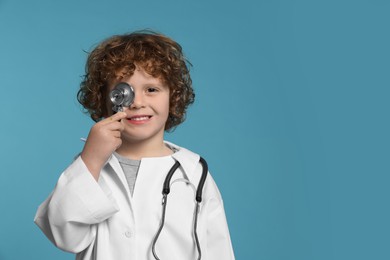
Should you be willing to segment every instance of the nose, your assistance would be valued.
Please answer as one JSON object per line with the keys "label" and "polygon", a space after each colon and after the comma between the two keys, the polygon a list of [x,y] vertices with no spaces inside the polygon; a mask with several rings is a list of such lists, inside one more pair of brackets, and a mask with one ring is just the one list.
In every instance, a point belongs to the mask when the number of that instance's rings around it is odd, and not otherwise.
{"label": "nose", "polygon": [[137,109],[145,107],[144,101],[145,102],[143,95],[141,94],[143,93],[140,93],[136,91],[134,91],[135,93],[133,102],[130,106],[130,109]]}

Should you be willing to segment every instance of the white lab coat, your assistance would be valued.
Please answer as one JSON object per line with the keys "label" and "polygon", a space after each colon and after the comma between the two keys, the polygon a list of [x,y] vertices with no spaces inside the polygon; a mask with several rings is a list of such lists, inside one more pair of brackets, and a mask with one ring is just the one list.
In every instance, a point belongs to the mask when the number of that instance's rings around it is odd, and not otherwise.
{"label": "white lab coat", "polygon": [[[163,260],[167,259],[176,260],[197,259],[197,252],[193,234],[193,222],[194,218],[195,194],[191,186],[182,181],[173,182],[184,177],[197,187],[201,174],[202,169],[198,155],[186,149],[170,144],[179,150],[171,156],[148,158],[142,158],[133,194],[131,197],[125,176],[116,157],[112,155],[102,170],[97,183],[79,156],[61,175],[53,192],[40,206],[35,217],[35,222],[52,242],[60,249],[77,254],[76,260],[154,260],[152,252],[152,242],[160,224],[162,212],[162,186],[167,173],[176,160],[180,162],[181,166],[173,176],[171,183],[171,192],[168,197],[165,225],[156,244],[156,251],[159,258]],[[234,260],[234,255],[224,211],[222,198],[212,177],[208,174],[203,191],[203,200],[199,213],[197,230],[201,248],[203,260]]]}

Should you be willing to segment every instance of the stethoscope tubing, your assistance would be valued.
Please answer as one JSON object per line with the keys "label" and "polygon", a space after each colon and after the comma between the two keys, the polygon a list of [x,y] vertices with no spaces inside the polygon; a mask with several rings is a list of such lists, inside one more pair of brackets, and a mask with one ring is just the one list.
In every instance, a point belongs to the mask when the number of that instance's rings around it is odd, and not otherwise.
{"label": "stethoscope tubing", "polygon": [[[180,167],[180,162],[176,161],[169,171],[165,179],[162,192],[163,196],[162,201],[162,215],[160,225],[158,230],[153,240],[152,247],[152,252],[156,260],[161,260],[157,255],[155,248],[158,238],[164,226],[165,220],[166,207],[168,198],[168,194],[170,193],[170,181],[172,177],[176,170]],[[196,192],[196,203],[194,213],[195,211],[194,222],[194,233],[195,241],[198,253],[198,260],[202,259],[201,258],[201,250],[199,241],[197,233],[197,223],[200,206],[200,204],[202,201],[202,191],[207,177],[208,171],[208,166],[206,161],[200,156],[200,162],[202,166],[202,175],[199,182]]]}

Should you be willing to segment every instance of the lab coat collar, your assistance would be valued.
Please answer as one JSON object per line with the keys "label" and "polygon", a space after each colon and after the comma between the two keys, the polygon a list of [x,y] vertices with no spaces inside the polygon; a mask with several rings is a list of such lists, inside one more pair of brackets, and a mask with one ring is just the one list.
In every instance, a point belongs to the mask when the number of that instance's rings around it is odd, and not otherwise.
{"label": "lab coat collar", "polygon": [[166,142],[167,144],[172,146],[176,148],[178,151],[173,154],[172,157],[180,163],[182,168],[184,172],[192,183],[195,183],[199,178],[200,177],[195,175],[195,170],[197,166],[199,163],[200,156],[197,154],[182,147],[180,147],[176,145],[169,142]]}
{"label": "lab coat collar", "polygon": [[[164,157],[168,159],[172,158],[180,163],[181,167],[186,175],[192,183],[195,183],[200,177],[195,175],[195,170],[199,162],[200,156],[187,149],[167,141],[163,141],[168,145],[175,148],[177,151],[170,156]],[[108,160],[108,162],[114,170],[114,171],[118,173],[123,171],[119,163],[119,162],[115,156],[111,155],[111,156]],[[120,179],[123,183],[127,183],[126,182],[124,174],[119,174]],[[149,160],[154,158],[144,158]],[[160,157],[156,157],[159,159],[164,159]],[[124,184],[125,188],[128,187]]]}

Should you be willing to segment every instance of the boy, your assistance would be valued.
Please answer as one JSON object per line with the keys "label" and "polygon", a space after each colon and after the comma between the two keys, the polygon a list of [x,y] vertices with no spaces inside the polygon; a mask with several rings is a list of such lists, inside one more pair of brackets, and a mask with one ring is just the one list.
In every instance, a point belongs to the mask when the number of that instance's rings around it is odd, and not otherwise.
{"label": "boy", "polygon": [[[78,100],[89,112],[93,120],[97,122],[91,129],[81,153],[69,167],[62,173],[53,192],[40,206],[35,218],[35,222],[55,245],[63,250],[77,254],[75,258],[81,260],[179,259],[217,259],[230,260],[234,257],[221,196],[215,183],[209,173],[203,188],[203,199],[198,213],[194,216],[194,192],[202,174],[202,166],[199,162],[199,155],[177,145],[164,141],[164,132],[172,129],[184,121],[187,107],[194,101],[192,83],[186,61],[179,44],[164,35],[148,32],[137,32],[129,34],[114,36],[102,42],[89,55],[86,66],[86,73],[78,94]],[[117,84],[123,82],[132,86],[135,94],[134,101],[121,112],[113,114],[112,105],[108,97]],[[165,177],[175,162],[181,163],[170,181],[171,191],[165,214],[161,209],[161,192]],[[160,229],[163,219],[164,227]]]}

